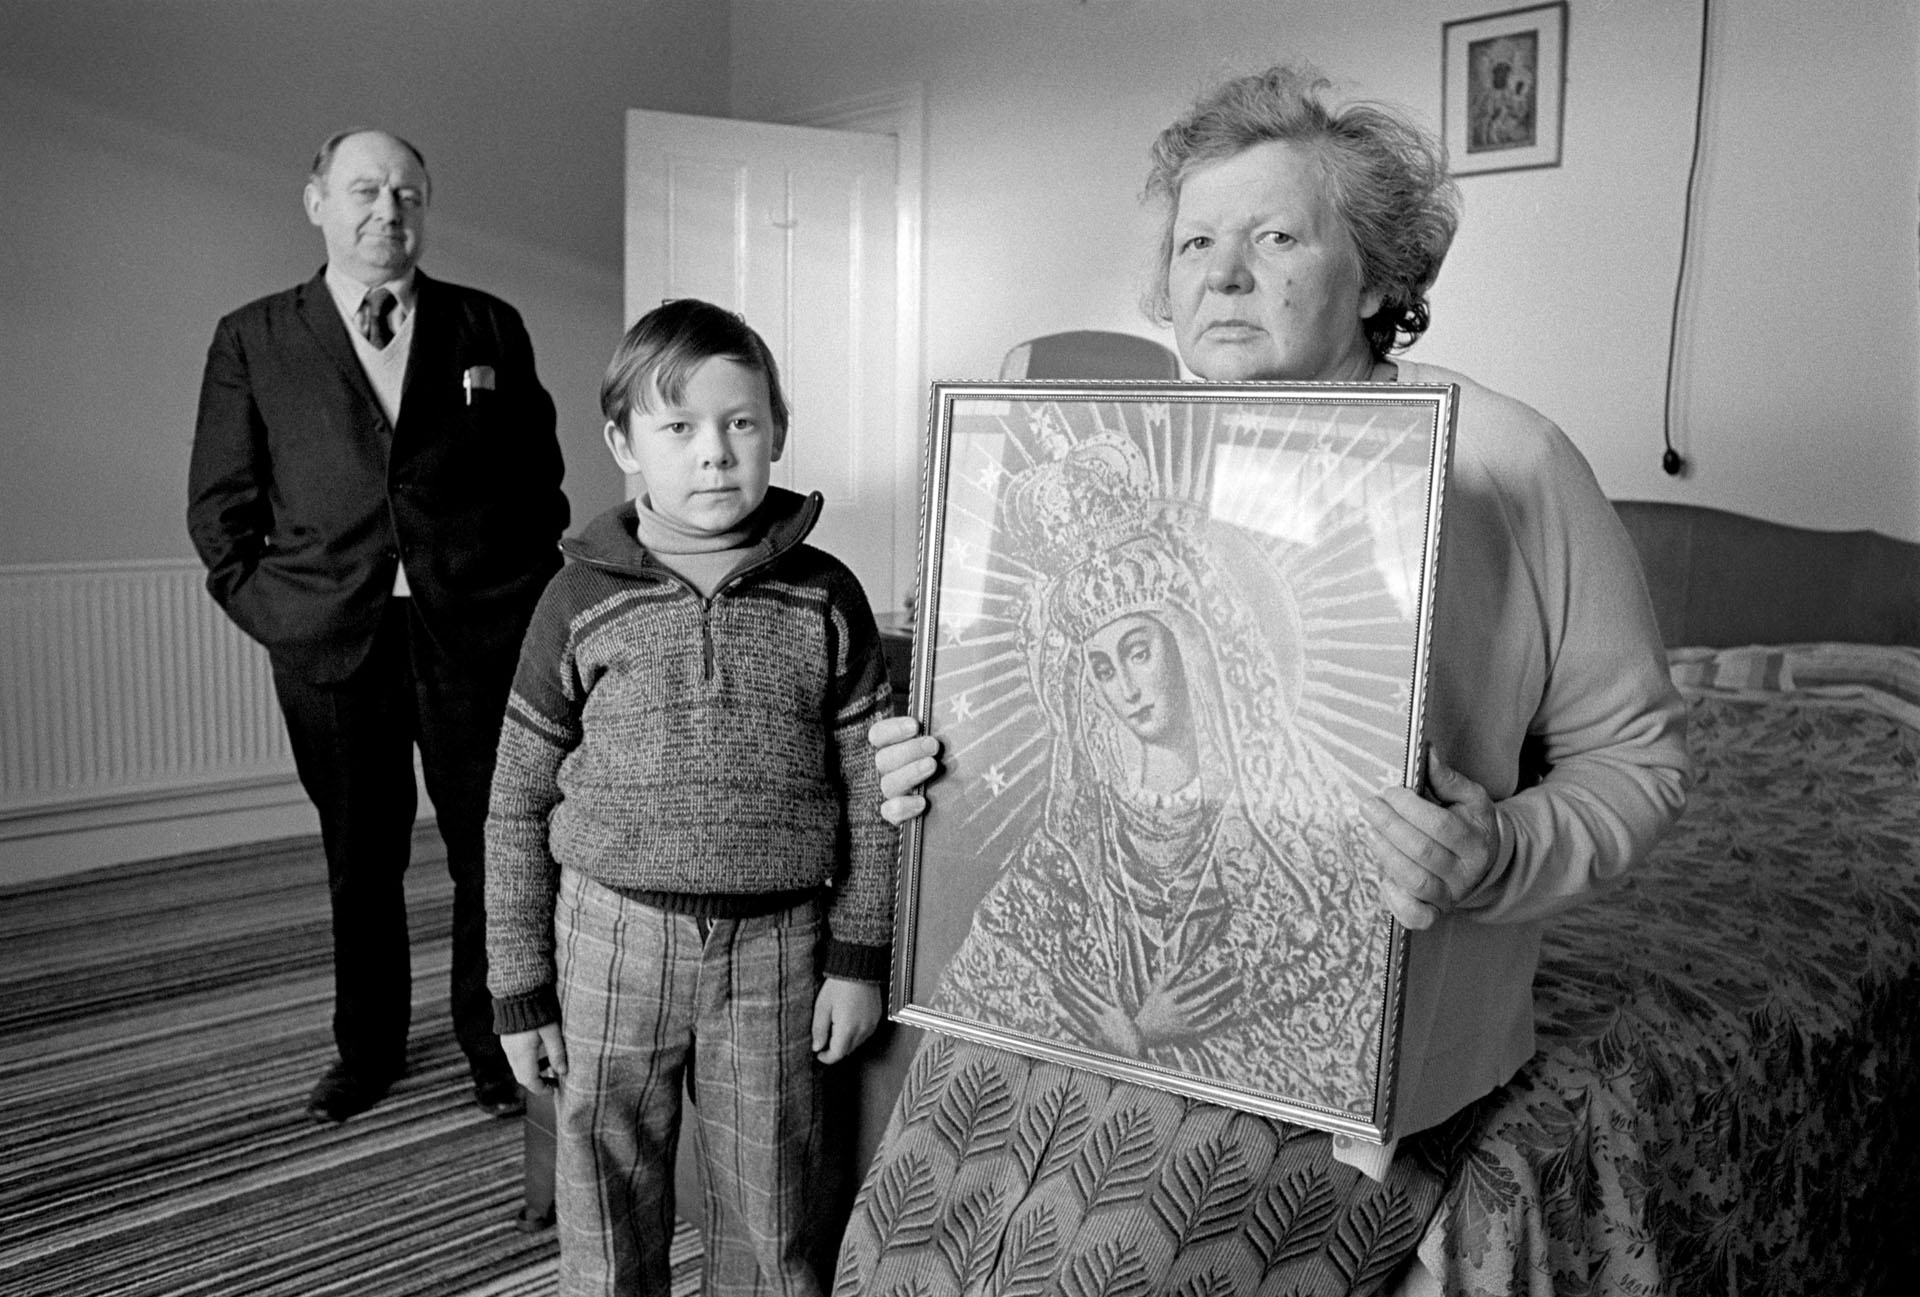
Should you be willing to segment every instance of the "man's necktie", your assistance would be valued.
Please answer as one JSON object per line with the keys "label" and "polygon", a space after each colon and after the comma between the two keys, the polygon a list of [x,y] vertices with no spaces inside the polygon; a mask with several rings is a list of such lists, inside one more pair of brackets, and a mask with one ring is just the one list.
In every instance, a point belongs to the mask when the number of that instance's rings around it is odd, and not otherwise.
{"label": "man's necktie", "polygon": [[356,318],[359,329],[365,338],[377,349],[384,349],[393,337],[393,330],[388,317],[396,303],[394,295],[387,288],[376,288],[366,295],[358,310]]}

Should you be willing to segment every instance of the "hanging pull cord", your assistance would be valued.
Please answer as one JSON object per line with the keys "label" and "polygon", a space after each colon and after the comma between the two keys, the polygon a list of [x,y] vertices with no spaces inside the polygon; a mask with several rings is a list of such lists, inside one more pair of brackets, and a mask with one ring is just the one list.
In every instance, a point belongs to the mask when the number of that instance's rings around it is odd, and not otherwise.
{"label": "hanging pull cord", "polygon": [[1663,441],[1662,468],[1670,476],[1681,476],[1689,463],[1674,445],[1672,436],[1673,394],[1681,303],[1684,295],[1697,178],[1701,154],[1708,65],[1711,0],[1701,0],[1701,37],[1692,151],[1686,187],[1679,261],[1670,319],[1670,330],[1663,402]]}

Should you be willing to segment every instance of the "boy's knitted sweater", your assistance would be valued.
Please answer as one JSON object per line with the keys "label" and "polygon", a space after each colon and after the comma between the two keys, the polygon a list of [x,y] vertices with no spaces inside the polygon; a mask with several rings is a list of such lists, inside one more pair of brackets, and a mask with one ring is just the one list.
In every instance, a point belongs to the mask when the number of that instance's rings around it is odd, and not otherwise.
{"label": "boy's knitted sweater", "polygon": [[827,975],[883,982],[889,969],[895,835],[879,814],[881,792],[864,735],[871,724],[890,713],[891,695],[875,620],[857,580],[839,560],[802,542],[818,518],[822,498],[771,488],[755,522],[755,552],[705,600],[637,541],[632,503],[604,513],[561,547],[570,561],[548,584],[527,632],[500,740],[486,830],[487,943],[497,1031],[525,1031],[558,1020],[553,920],[559,873],[564,867],[660,908],[715,918],[771,913],[828,890]]}

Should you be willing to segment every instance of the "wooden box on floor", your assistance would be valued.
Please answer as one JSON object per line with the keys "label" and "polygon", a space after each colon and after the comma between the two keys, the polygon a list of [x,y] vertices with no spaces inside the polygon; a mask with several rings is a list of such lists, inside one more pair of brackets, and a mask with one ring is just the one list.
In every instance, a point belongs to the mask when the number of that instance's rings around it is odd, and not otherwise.
{"label": "wooden box on floor", "polygon": [[555,1187],[555,1117],[553,1091],[526,1091],[527,1102],[524,1120],[523,1203],[518,1219],[522,1228],[529,1231],[542,1230],[553,1224]]}

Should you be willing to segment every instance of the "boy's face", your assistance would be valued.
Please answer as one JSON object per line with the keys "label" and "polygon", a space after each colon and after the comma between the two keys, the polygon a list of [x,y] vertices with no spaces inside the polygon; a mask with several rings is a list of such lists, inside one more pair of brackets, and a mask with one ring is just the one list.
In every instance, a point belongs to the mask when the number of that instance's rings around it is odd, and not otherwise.
{"label": "boy's face", "polygon": [[608,421],[604,437],[623,471],[641,476],[653,511],[683,527],[712,535],[734,529],[758,508],[767,493],[771,463],[781,456],[785,432],[774,425],[766,379],[760,372],[723,357],[711,357],[690,374],[680,402],[668,403],[656,388],[650,408],[633,407],[626,429]]}

